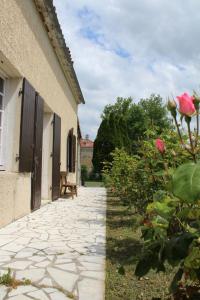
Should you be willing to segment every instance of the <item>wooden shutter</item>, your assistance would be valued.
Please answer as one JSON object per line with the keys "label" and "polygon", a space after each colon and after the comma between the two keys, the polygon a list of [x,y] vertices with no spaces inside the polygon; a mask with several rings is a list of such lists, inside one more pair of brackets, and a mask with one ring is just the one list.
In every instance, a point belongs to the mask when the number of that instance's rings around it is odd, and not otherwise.
{"label": "wooden shutter", "polygon": [[43,100],[37,93],[36,96],[35,103],[36,101],[35,110],[35,126],[34,143],[35,147],[34,148],[33,170],[32,179],[32,190],[31,209],[34,210],[39,209],[41,204],[41,187],[42,167],[42,150],[43,130]]}
{"label": "wooden shutter", "polygon": [[21,118],[20,139],[19,161],[19,172],[32,172],[33,162],[34,137],[34,125],[35,103],[35,90],[28,81],[24,78],[23,83],[22,105],[21,108]]}
{"label": "wooden shutter", "polygon": [[60,158],[61,138],[61,121],[60,117],[56,114],[54,114],[53,131],[53,144],[52,171],[52,199],[53,201],[59,198],[60,194]]}
{"label": "wooden shutter", "polygon": [[76,137],[77,136],[73,135],[73,165],[72,172],[75,172],[76,170]]}
{"label": "wooden shutter", "polygon": [[73,128],[69,131],[67,141],[67,162],[68,168],[66,169],[70,172],[73,172]]}

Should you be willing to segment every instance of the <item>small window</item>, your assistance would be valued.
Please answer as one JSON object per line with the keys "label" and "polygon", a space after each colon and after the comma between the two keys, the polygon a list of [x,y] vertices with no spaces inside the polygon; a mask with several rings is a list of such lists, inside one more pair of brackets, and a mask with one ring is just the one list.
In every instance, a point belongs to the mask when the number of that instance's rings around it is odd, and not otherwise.
{"label": "small window", "polygon": [[5,83],[4,79],[0,77],[0,167],[2,167],[4,162],[3,161],[3,130],[4,108],[4,97],[5,93],[4,89]]}

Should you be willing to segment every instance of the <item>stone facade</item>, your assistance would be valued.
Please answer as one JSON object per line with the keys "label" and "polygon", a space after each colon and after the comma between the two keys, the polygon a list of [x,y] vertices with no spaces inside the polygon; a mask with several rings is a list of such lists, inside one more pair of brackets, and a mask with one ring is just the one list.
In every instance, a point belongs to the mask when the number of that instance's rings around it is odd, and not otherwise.
{"label": "stone facade", "polygon": [[[22,91],[23,79],[26,78],[31,85],[44,101],[43,124],[42,169],[42,199],[51,200],[52,182],[52,164],[53,122],[54,114],[58,115],[61,120],[60,165],[60,171],[66,171],[67,146],[66,144],[68,132],[72,128],[77,141],[77,113],[78,105],[84,101],[75,73],[69,50],[66,46],[57,18],[53,5],[52,0],[8,0],[2,0],[0,12],[0,77],[5,81],[5,87],[3,119],[4,123],[3,130],[3,144],[1,152],[2,160],[0,164],[0,227],[30,212],[31,192],[31,173],[19,173],[20,147],[20,130],[22,114]],[[70,181],[76,182],[77,178],[77,164],[74,172],[68,175]]]}

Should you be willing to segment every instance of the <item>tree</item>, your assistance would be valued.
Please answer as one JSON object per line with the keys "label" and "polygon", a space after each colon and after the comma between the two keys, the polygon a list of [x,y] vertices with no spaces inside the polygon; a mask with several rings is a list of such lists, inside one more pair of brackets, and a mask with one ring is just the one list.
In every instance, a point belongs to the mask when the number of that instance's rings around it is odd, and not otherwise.
{"label": "tree", "polygon": [[112,161],[111,152],[116,148],[120,149],[124,148],[128,154],[137,154],[138,150],[138,141],[144,138],[147,129],[152,126],[156,126],[159,134],[163,128],[170,128],[170,123],[168,118],[166,109],[162,102],[162,98],[158,95],[151,95],[150,98],[140,100],[138,104],[134,103],[133,102],[132,98],[117,98],[116,103],[112,105],[106,105],[102,114],[102,120],[94,144],[93,163],[95,172],[101,172],[104,161]]}
{"label": "tree", "polygon": [[155,125],[156,126],[162,131],[163,128],[169,128],[171,127],[169,118],[168,117],[168,112],[166,108],[163,104],[163,102],[161,96],[159,95],[152,94],[149,98],[143,99],[140,100],[138,104],[142,109],[144,112],[146,119],[146,124],[148,127],[151,126]]}

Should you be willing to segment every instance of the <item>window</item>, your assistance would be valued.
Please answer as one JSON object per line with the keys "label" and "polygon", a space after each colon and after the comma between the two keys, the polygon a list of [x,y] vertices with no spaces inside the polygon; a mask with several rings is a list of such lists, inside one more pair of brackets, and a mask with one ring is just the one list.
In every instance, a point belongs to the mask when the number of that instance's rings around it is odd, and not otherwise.
{"label": "window", "polygon": [[76,169],[76,137],[73,133],[73,127],[69,132],[67,140],[67,168],[68,172],[72,172],[74,173]]}
{"label": "window", "polygon": [[67,141],[67,168],[68,172],[72,172],[73,166],[73,147],[72,149],[73,145],[73,129],[71,129],[68,134]]}
{"label": "window", "polygon": [[4,79],[1,76],[0,79],[0,167],[2,167],[4,163],[3,158],[3,127],[4,111],[4,97],[5,93],[4,89],[5,83]]}

